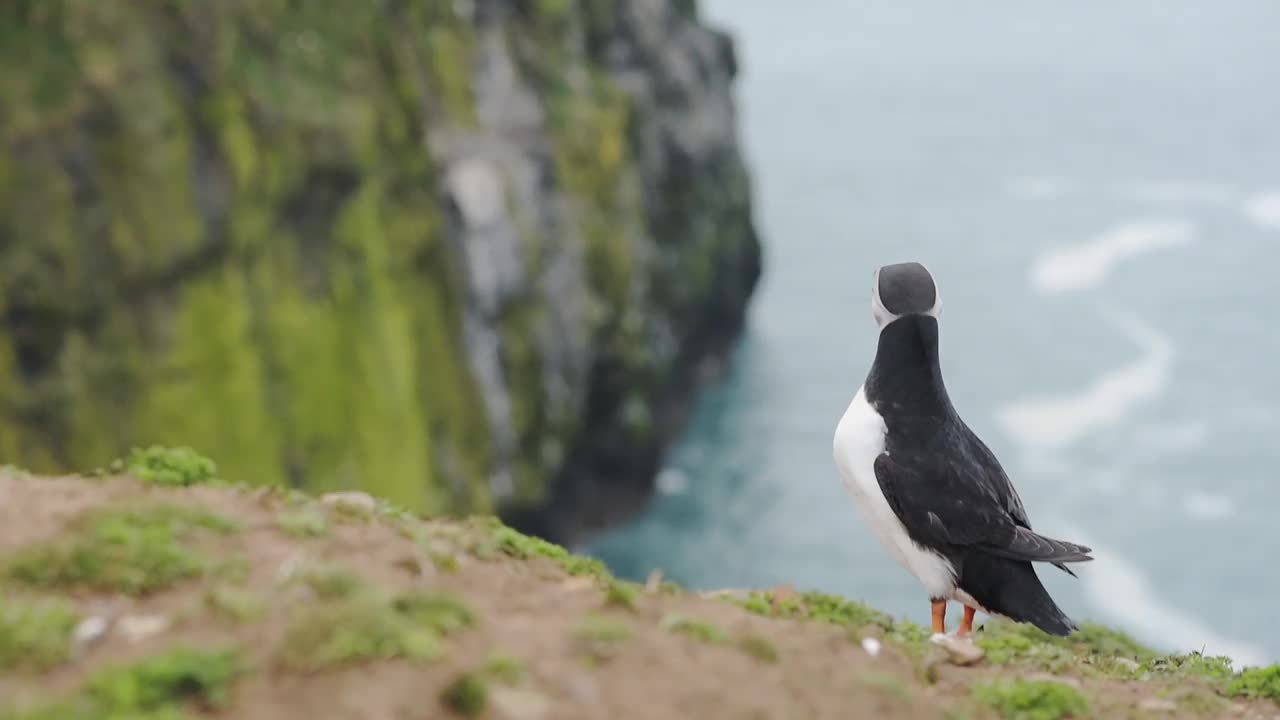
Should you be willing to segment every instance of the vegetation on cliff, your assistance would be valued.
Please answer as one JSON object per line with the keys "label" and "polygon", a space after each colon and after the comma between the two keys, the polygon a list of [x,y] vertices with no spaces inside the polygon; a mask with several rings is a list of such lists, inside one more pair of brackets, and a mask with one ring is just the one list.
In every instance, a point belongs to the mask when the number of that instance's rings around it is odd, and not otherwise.
{"label": "vegetation on cliff", "polygon": [[635,3],[624,0],[381,0],[342,7],[252,0],[153,3],[16,0],[0,6],[0,360],[0,457],[47,473],[91,469],[139,444],[192,442],[223,460],[226,475],[316,491],[356,485],[416,510],[491,510],[501,501],[543,502],[554,479],[644,483],[686,400],[695,367],[734,334],[760,266],[746,177],[737,148],[730,94],[732,56],[727,39],[699,24],[690,2]]}
{"label": "vegetation on cliff", "polygon": [[0,719],[86,718],[474,717],[497,718],[848,717],[852,714],[891,718],[1271,717],[1280,710],[1280,666],[1234,671],[1225,658],[1160,654],[1117,632],[1089,624],[1071,638],[1052,638],[1026,626],[988,621],[977,634],[986,659],[967,667],[952,665],[922,628],[844,598],[785,590],[693,594],[657,580],[641,585],[615,579],[597,562],[515,531],[490,517],[427,520],[358,492],[321,496],[210,480],[194,484],[166,482],[209,464],[192,454],[153,449],[139,466],[164,471],[147,480],[110,472],[101,477],[38,478],[8,468],[0,476]]}

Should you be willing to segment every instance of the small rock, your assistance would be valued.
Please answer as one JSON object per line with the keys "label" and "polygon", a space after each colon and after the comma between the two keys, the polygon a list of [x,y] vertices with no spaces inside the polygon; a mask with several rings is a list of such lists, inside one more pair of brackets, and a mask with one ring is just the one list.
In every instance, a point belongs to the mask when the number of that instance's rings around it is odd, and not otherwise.
{"label": "small rock", "polygon": [[116,623],[117,630],[127,639],[131,642],[136,643],[167,630],[171,625],[171,621],[168,617],[156,615],[148,616],[126,616],[119,619]]}
{"label": "small rock", "polygon": [[660,568],[656,568],[650,572],[646,580],[644,588],[645,592],[651,594],[657,593],[660,589],[663,578],[663,573]]}
{"label": "small rock", "polygon": [[77,652],[84,650],[102,639],[106,634],[110,626],[110,622],[107,618],[100,616],[92,616],[86,618],[77,624],[72,633],[72,643]]}
{"label": "small rock", "polygon": [[1138,705],[1139,709],[1146,711],[1159,712],[1172,712],[1176,711],[1178,706],[1175,702],[1169,700],[1157,698],[1149,698],[1141,701]]}
{"label": "small rock", "polygon": [[286,558],[279,566],[276,573],[276,582],[280,584],[284,584],[290,581],[298,573],[304,562],[304,553],[298,550]]}
{"label": "small rock", "polygon": [[930,637],[930,642],[945,651],[948,661],[953,664],[963,666],[973,665],[983,659],[984,653],[973,641],[967,638],[959,638],[954,636],[937,633]]}
{"label": "small rock", "polygon": [[490,701],[496,717],[505,720],[541,720],[549,715],[551,703],[549,699],[541,693],[531,690],[503,687],[496,687],[490,691]]}
{"label": "small rock", "polygon": [[1115,663],[1120,666],[1132,672],[1136,672],[1142,667],[1139,663],[1131,659],[1122,657],[1115,658]]}
{"label": "small rock", "polygon": [[1028,676],[1027,680],[1038,682],[1056,683],[1078,689],[1082,688],[1080,682],[1074,678],[1062,676],[1058,676],[1046,673],[1037,673]]}
{"label": "small rock", "polygon": [[877,657],[881,649],[881,645],[880,641],[872,637],[864,637],[861,642],[862,647],[871,657]]}
{"label": "small rock", "polygon": [[376,510],[377,506],[376,500],[367,493],[358,491],[331,492],[321,496],[320,500],[323,504],[332,506],[343,504],[371,511]]}

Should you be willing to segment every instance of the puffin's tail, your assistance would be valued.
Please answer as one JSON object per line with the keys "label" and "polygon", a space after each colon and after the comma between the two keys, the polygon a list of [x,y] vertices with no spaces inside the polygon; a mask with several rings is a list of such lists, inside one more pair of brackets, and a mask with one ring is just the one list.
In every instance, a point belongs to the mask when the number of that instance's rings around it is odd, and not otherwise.
{"label": "puffin's tail", "polygon": [[1052,635],[1065,636],[1078,629],[1076,624],[1057,606],[1038,577],[1032,563],[995,556],[978,551],[965,558],[959,586],[987,610],[1016,621],[1029,623]]}

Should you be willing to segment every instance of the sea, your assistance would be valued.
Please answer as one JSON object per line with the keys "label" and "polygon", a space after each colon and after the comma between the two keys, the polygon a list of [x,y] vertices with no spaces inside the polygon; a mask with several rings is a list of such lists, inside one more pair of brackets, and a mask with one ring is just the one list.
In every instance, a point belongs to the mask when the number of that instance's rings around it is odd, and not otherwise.
{"label": "sea", "polygon": [[669,453],[652,502],[633,520],[582,547],[623,576],[641,579],[655,569],[692,588],[793,586],[842,594],[926,625],[929,603],[920,585],[881,550],[842,487],[832,457],[832,432],[873,361],[877,334],[870,307],[872,273],[881,264],[918,259],[935,274],[942,299],[941,354],[945,378],[958,411],[1000,458],[1019,490],[1038,531],[1093,546],[1097,560],[1077,567],[1079,580],[1047,567],[1039,575],[1071,617],[1121,628],[1159,649],[1229,655],[1241,666],[1280,661],[1280,440],[1280,3],[1273,0],[994,0],[964,4],[948,0],[702,0],[704,17],[735,35],[742,71],[738,86],[742,137],[752,170],[767,267],[743,337],[721,382],[704,392],[682,439]]}

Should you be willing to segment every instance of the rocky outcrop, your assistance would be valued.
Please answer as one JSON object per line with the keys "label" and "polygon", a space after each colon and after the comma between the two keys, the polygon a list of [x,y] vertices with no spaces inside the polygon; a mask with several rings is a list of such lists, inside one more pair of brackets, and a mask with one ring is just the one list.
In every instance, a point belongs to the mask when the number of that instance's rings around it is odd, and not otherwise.
{"label": "rocky outcrop", "polygon": [[323,490],[357,487],[430,512],[511,508],[511,522],[561,540],[602,523],[647,494],[660,453],[682,422],[693,386],[733,339],[761,268],[748,182],[735,136],[733,43],[698,20],[692,3],[673,0],[393,0],[347,6],[341,14],[315,4],[48,2],[0,8],[6,38],[0,49],[0,223],[0,457],[42,470],[89,469],[141,443],[190,444],[223,459],[226,476]]}

